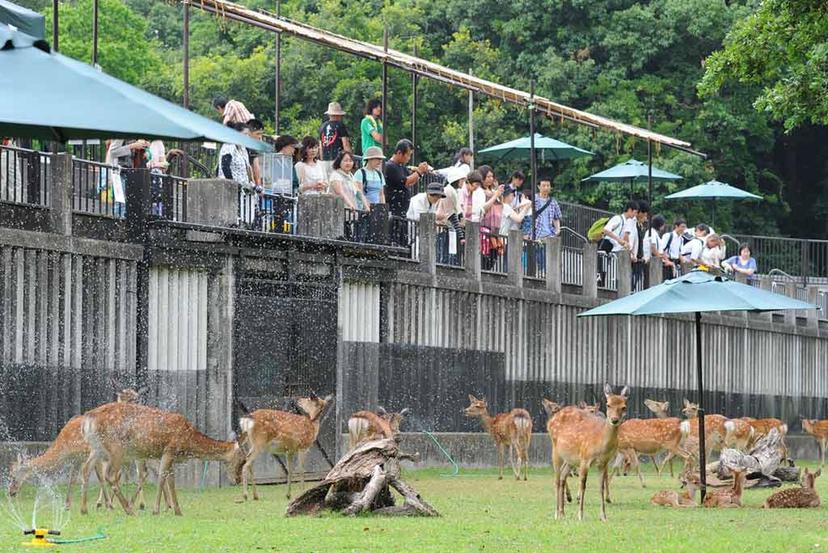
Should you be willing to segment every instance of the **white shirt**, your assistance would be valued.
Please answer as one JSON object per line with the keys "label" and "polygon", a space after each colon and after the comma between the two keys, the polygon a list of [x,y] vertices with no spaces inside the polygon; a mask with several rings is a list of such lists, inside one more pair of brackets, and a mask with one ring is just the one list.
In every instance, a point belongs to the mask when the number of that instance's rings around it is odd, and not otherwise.
{"label": "white shirt", "polygon": [[709,267],[720,268],[722,260],[724,259],[724,253],[721,247],[709,248],[705,246],[702,251],[701,256],[701,263]]}
{"label": "white shirt", "polygon": [[[622,215],[614,215],[605,226],[604,230],[611,232],[618,236],[619,238],[623,238],[626,233],[638,232],[635,228],[636,217],[626,218]],[[605,237],[609,239],[613,246],[612,252],[622,251],[624,247],[614,239],[609,236]]]}
{"label": "white shirt", "polygon": [[483,215],[483,208],[486,202],[486,194],[482,188],[478,187],[472,194],[472,207],[471,222],[480,222]]}
{"label": "white shirt", "polygon": [[704,248],[704,238],[695,237],[681,248],[681,255],[687,257],[691,260],[700,261],[701,255]]}
{"label": "white shirt", "polygon": [[[635,222],[629,230],[630,235],[629,239],[630,249],[630,254],[633,259],[637,257],[639,237],[638,229],[637,220],[633,219]],[[627,227],[625,223],[625,232]]]}
{"label": "white shirt", "polygon": [[651,228],[646,231],[644,237],[643,252],[644,260],[648,262],[652,256],[652,246],[654,246],[658,255],[660,255],[663,251],[662,241],[656,230]]}
{"label": "white shirt", "polygon": [[414,221],[419,221],[422,213],[436,213],[439,203],[438,201],[432,204],[428,201],[428,195],[424,191],[423,193],[419,193],[412,197],[410,201],[407,213],[407,219]]}
{"label": "white shirt", "polygon": [[[327,181],[325,169],[319,161],[316,161],[313,165],[302,162],[296,162],[295,167],[300,186],[308,183],[321,182],[325,182]],[[302,193],[309,194],[318,194],[319,192],[312,190],[307,190]]]}
{"label": "white shirt", "polygon": [[667,257],[674,260],[679,258],[681,254],[682,244],[682,234],[677,234],[674,230],[662,236],[660,247],[660,251],[667,254]]}
{"label": "white shirt", "polygon": [[505,203],[502,205],[501,222],[499,232],[500,236],[508,236],[510,230],[516,229],[520,229],[520,224],[512,220],[511,215],[516,212],[510,204]]}

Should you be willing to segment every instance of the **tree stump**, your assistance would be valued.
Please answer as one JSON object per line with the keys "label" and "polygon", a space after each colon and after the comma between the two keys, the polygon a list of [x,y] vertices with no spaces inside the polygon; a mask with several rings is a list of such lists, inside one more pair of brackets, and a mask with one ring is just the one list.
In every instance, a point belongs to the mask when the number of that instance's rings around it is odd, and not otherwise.
{"label": "tree stump", "polygon": [[[382,515],[427,516],[439,516],[438,512],[423,499],[416,490],[401,480],[400,460],[416,460],[414,456],[401,453],[396,439],[381,439],[364,443],[347,454],[332,468],[323,481],[298,497],[288,505],[287,516],[315,514],[323,510],[337,511],[352,516],[366,511]],[[404,499],[403,505],[396,505],[391,489],[396,490]]]}
{"label": "tree stump", "polygon": [[748,481],[745,487],[779,487],[782,481],[796,481],[799,477],[799,468],[782,466],[782,438],[777,429],[772,429],[769,433],[758,441],[748,453],[733,449],[723,449],[718,461],[707,465],[709,484],[715,486],[717,481],[722,485],[729,485],[732,477],[731,470],[736,469],[746,472]]}

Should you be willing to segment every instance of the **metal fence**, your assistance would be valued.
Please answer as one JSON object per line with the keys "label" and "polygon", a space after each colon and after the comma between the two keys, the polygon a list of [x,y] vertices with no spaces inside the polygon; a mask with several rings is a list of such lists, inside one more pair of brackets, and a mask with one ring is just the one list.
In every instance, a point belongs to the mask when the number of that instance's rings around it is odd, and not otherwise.
{"label": "metal fence", "polygon": [[776,237],[741,235],[736,234],[732,236],[740,242],[748,243],[752,250],[752,256],[756,259],[759,273],[765,274],[774,269],[779,269],[790,274],[805,278],[810,277],[828,277],[828,240],[797,239]]}
{"label": "metal fence", "polygon": [[508,252],[508,237],[499,235],[491,232],[481,227],[480,234],[480,240],[481,246],[480,250],[481,266],[482,271],[504,274],[508,272],[507,258]]}
{"label": "metal fence", "polygon": [[453,228],[442,226],[438,226],[437,239],[437,263],[441,265],[453,267],[464,267],[465,241]]}
{"label": "metal fence", "polygon": [[119,167],[80,159],[72,159],[72,170],[73,209],[79,212],[103,216],[123,218],[126,212],[125,198],[126,190],[126,183]]}
{"label": "metal fence", "polygon": [[419,248],[420,248],[418,223],[399,216],[389,215],[389,239],[390,245],[407,249],[408,253],[403,255],[404,259],[419,260]]}
{"label": "metal fence", "polygon": [[[599,251],[597,260],[598,272],[598,288],[603,290],[614,291],[618,291],[618,259],[616,254]],[[589,278],[589,275],[584,275],[584,278]]]}
{"label": "metal fence", "polygon": [[562,214],[562,223],[571,229],[576,233],[585,237],[590,227],[599,219],[607,217],[611,217],[615,214],[609,211],[566,202],[559,202]]}
{"label": "metal fence", "polygon": [[583,286],[583,264],[584,246],[587,242],[587,238],[568,226],[562,226],[560,236],[562,249],[561,258],[561,279],[562,284],[577,286]]}
{"label": "metal fence", "polygon": [[13,203],[45,206],[49,206],[48,189],[48,184],[51,178],[51,156],[37,151],[9,146],[0,146],[0,201]]}
{"label": "metal fence", "polygon": [[180,177],[151,172],[150,179],[150,214],[163,219],[181,222],[187,222],[187,198],[188,180]]}
{"label": "metal fence", "polygon": [[525,277],[533,278],[542,280],[546,280],[546,243],[542,241],[534,241],[523,238],[522,263]]}

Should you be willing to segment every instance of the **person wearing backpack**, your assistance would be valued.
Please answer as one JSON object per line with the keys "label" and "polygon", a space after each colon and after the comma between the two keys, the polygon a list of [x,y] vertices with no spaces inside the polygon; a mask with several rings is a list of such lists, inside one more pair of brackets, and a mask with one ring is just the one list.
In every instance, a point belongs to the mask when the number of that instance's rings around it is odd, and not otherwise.
{"label": "person wearing backpack", "polygon": [[645,233],[647,229],[649,214],[649,203],[645,201],[641,200],[639,206],[633,231],[631,234],[631,247],[630,252],[632,263],[632,279],[631,286],[633,291],[639,291],[645,288],[646,264],[648,258],[645,254]]}
{"label": "person wearing backpack", "polygon": [[710,233],[710,229],[705,223],[699,223],[694,229],[694,238],[687,242],[681,249],[681,263],[689,263],[695,266],[702,264],[701,256],[705,246],[706,238]]}
{"label": "person wearing backpack", "polygon": [[683,236],[687,227],[685,220],[680,218],[675,220],[673,230],[663,236],[660,247],[663,264],[663,280],[666,281],[680,276],[680,265],[681,249],[683,245]]}
{"label": "person wearing backpack", "polygon": [[606,254],[631,250],[631,236],[636,230],[637,215],[639,206],[635,200],[628,201],[622,214],[613,216],[607,223],[602,231],[604,238],[598,243],[599,257],[599,287],[606,284],[607,265]]}

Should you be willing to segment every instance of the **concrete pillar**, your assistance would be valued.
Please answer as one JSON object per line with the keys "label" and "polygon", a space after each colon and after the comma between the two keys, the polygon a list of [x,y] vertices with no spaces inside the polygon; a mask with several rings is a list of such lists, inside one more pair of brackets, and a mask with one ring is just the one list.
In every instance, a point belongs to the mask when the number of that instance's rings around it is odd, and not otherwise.
{"label": "concrete pillar", "polygon": [[695,269],[695,266],[691,263],[681,263],[681,274],[684,275],[688,274],[690,272]]}
{"label": "concrete pillar", "polygon": [[748,276],[743,273],[736,271],[735,270],[732,274],[731,278],[738,283],[747,284],[747,277]]}
{"label": "concrete pillar", "polygon": [[627,296],[631,294],[632,285],[631,281],[632,277],[632,261],[628,251],[624,250],[616,253],[617,263],[618,286],[617,295],[618,298]]}
{"label": "concrete pillar", "polygon": [[582,281],[583,279],[582,295],[588,298],[597,298],[597,244],[591,242],[584,245],[583,257]]}
{"label": "concrete pillar", "polygon": [[[760,285],[760,289],[770,292],[772,291],[772,279],[768,276],[764,275],[760,275],[759,279]],[[772,312],[765,312],[760,314],[760,318],[768,322],[772,322]]]}
{"label": "concrete pillar", "polygon": [[468,221],[465,226],[465,249],[464,254],[465,270],[468,277],[476,281],[480,281],[481,277],[480,240],[480,228],[479,223]]}
{"label": "concrete pillar", "polygon": [[[820,312],[818,309],[811,309],[806,311],[807,325],[810,328],[817,329]],[[809,286],[807,289],[807,301],[813,305],[817,305],[819,297],[819,289],[815,286]]]}
{"label": "concrete pillar", "polygon": [[61,153],[51,156],[51,167],[52,179],[47,181],[48,193],[50,200],[50,226],[52,232],[67,236],[72,235],[73,200],[72,171],[73,172],[72,155],[68,153]]}
{"label": "concrete pillar", "polygon": [[420,270],[430,275],[436,275],[436,257],[437,237],[436,218],[434,213],[425,213],[420,215],[420,219],[417,224],[418,232],[417,245]]}
{"label": "concrete pillar", "polygon": [[546,253],[546,286],[547,290],[555,294],[561,294],[562,278],[562,243],[560,235],[553,237],[548,237],[545,239]]}
{"label": "concrete pillar", "polygon": [[[507,275],[509,283],[517,287],[522,287],[524,274],[522,259],[523,247],[523,236],[520,230],[510,230],[507,239]],[[531,253],[534,255],[534,248]]]}
{"label": "concrete pillar", "polygon": [[197,224],[226,227],[230,227],[238,223],[239,213],[239,200],[238,185],[232,180],[215,178],[217,179],[193,179],[188,182],[186,205],[188,222]]}
{"label": "concrete pillar", "polygon": [[126,183],[125,197],[126,203],[126,221],[127,235],[130,241],[143,244],[148,238],[149,231],[148,226],[148,220],[150,208],[150,171],[146,169],[130,169],[121,171]]}
{"label": "concrete pillar", "polygon": [[[783,312],[784,314],[784,321],[786,325],[795,326],[796,322],[797,312],[796,310],[787,310]],[[785,295],[791,298],[796,298],[797,287],[795,282],[787,282],[784,287]]]}
{"label": "concrete pillar", "polygon": [[307,236],[330,239],[341,239],[344,234],[344,203],[341,198],[331,195],[314,195],[304,194],[299,196],[298,203],[298,219],[297,234]]}
{"label": "concrete pillar", "polygon": [[648,267],[649,273],[649,287],[657,286],[663,282],[663,262],[661,258],[657,257],[651,257]]}

